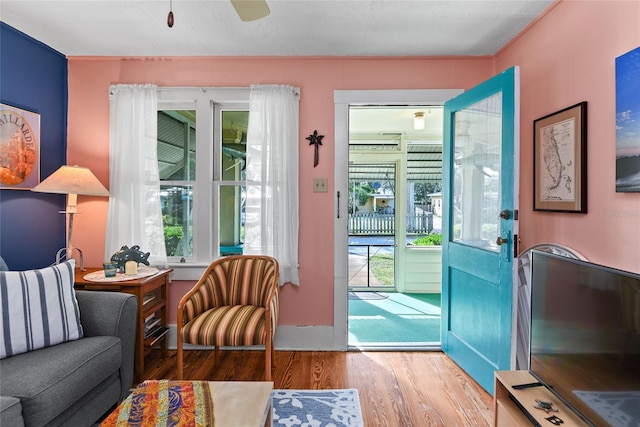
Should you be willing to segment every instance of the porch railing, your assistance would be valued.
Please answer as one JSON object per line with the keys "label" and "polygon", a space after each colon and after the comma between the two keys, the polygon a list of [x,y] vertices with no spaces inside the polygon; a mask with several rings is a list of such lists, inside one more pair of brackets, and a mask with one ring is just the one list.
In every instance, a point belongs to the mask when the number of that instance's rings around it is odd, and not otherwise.
{"label": "porch railing", "polygon": [[[387,234],[393,234],[395,230],[395,219],[394,214],[360,213],[349,215],[349,234],[354,235]],[[433,213],[424,213],[417,215],[407,215],[406,228],[407,233],[427,234],[433,230]]]}
{"label": "porch railing", "polygon": [[[391,256],[391,265],[393,265],[394,251],[393,253],[394,244],[349,244],[349,270],[348,287],[351,289],[378,287],[387,287],[393,288],[393,283],[385,283],[377,278],[373,272],[374,267],[371,262],[375,262],[374,256],[380,255],[384,250],[384,255]],[[377,261],[384,264],[384,258]]]}

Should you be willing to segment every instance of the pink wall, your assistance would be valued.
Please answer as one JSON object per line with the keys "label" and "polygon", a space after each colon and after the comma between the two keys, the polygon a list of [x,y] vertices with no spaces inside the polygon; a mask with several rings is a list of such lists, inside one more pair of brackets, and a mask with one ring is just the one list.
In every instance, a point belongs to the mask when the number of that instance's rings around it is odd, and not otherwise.
{"label": "pink wall", "polygon": [[[154,83],[160,86],[247,86],[251,84],[281,83],[301,87],[300,118],[300,287],[285,286],[282,290],[281,323],[285,325],[331,325],[333,321],[333,190],[334,155],[333,90],[361,89],[468,88],[513,65],[521,67],[521,162],[520,227],[523,249],[536,243],[553,242],[571,246],[593,261],[640,273],[640,194],[615,194],[615,89],[614,62],[616,57],[640,45],[640,2],[562,1],[534,25],[493,58],[69,58],[69,100],[68,163],[88,166],[108,186],[109,85],[120,83]],[[588,101],[588,134],[589,138],[588,183],[589,214],[532,212],[532,120],[584,100]],[[105,199],[80,197],[81,214],[75,218],[74,245],[85,249],[85,265],[98,266],[103,260],[107,203]],[[312,166],[313,151],[303,139],[316,129],[325,135],[317,169]],[[329,177],[330,192],[312,193],[312,179],[316,177]],[[172,308],[191,283],[175,281],[171,290]],[[170,323],[175,322],[175,307],[170,313]]]}
{"label": "pink wall", "polygon": [[[563,244],[576,249],[591,261],[640,273],[640,193],[615,193],[615,58],[640,46],[640,1],[562,1],[527,31],[496,56],[496,71],[519,64],[521,73],[521,93],[520,230],[523,249],[538,243],[551,242]],[[588,214],[534,212],[532,182],[533,120],[582,101],[588,101]]]}
{"label": "pink wall", "polygon": [[[333,285],[334,281],[333,242],[334,111],[333,90],[382,89],[469,88],[492,76],[492,58],[198,58],[71,58],[69,63],[68,162],[89,167],[108,188],[109,103],[108,98],[109,85],[121,83],[152,83],[162,86],[191,86],[246,87],[252,84],[286,84],[301,87],[300,119],[300,287],[286,285],[281,290],[281,325],[333,325]],[[79,210],[84,213],[76,217],[74,225],[74,246],[84,248],[86,266],[100,266],[104,257],[104,238],[107,208],[107,199],[79,197]],[[304,138],[316,129],[325,136],[320,152],[320,164],[313,168],[313,150]],[[178,299],[191,287],[189,282],[175,281],[171,288],[170,323],[175,323],[175,309]],[[329,178],[329,193],[312,193],[312,181],[316,176]]]}

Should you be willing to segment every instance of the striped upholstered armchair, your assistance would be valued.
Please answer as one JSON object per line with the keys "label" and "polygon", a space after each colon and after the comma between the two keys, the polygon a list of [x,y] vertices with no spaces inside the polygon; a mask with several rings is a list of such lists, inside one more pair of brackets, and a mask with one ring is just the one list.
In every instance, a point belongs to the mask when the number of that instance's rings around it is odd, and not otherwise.
{"label": "striped upholstered armchair", "polygon": [[183,344],[194,344],[208,346],[214,346],[216,354],[221,346],[242,346],[265,345],[265,380],[271,380],[271,367],[274,354],[273,342],[278,318],[279,303],[278,296],[279,268],[277,260],[269,256],[238,255],[220,258],[210,265],[196,284],[179,302],[177,313],[177,350],[178,378],[183,380]]}

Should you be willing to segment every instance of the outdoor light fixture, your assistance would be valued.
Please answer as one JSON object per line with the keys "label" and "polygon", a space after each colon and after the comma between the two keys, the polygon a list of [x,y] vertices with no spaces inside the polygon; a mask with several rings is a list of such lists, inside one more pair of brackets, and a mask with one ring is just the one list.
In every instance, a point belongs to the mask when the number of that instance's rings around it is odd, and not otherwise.
{"label": "outdoor light fixture", "polygon": [[66,247],[59,250],[56,256],[56,263],[60,262],[62,253],[65,252],[65,259],[71,259],[73,250],[76,249],[80,256],[80,269],[84,271],[82,250],[72,247],[72,231],[74,214],[77,213],[77,195],[98,196],[109,196],[109,192],[88,168],[77,166],[62,165],[58,170],[32,189],[32,191],[39,192],[62,194],[67,194],[67,203],[66,210],[59,213],[69,214],[68,227],[68,234]]}
{"label": "outdoor light fixture", "polygon": [[425,121],[424,112],[417,112],[415,113],[414,114],[414,126],[413,126],[415,130],[421,130],[425,128]]}

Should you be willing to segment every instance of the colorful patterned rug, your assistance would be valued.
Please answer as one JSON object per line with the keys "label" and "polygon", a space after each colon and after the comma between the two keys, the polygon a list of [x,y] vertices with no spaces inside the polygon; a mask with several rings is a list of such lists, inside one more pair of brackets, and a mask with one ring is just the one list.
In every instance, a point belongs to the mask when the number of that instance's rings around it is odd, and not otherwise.
{"label": "colorful patterned rug", "polygon": [[272,392],[272,427],[282,426],[339,427],[345,426],[354,427],[364,427],[358,393],[357,389],[311,390],[289,390],[279,389]]}
{"label": "colorful patterned rug", "polygon": [[169,427],[210,427],[214,426],[214,413],[209,384],[205,381],[188,381],[148,380],[137,386],[129,396],[101,423],[101,427]]}

